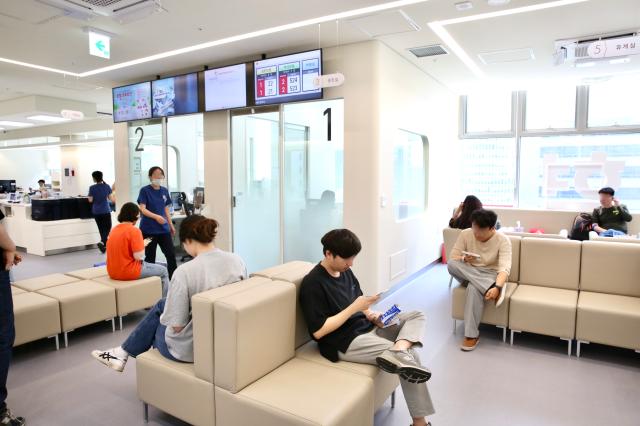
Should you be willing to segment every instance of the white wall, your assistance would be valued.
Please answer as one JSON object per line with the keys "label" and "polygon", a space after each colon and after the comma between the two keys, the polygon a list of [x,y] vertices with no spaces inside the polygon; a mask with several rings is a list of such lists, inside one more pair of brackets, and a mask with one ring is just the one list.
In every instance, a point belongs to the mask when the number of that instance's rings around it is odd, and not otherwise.
{"label": "white wall", "polygon": [[[457,194],[450,188],[457,187],[456,174],[451,171],[456,158],[451,154],[458,143],[458,97],[419,69],[383,44],[377,44],[377,66],[379,70],[379,82],[380,98],[378,116],[380,139],[379,175],[380,195],[388,198],[387,208],[381,208],[379,220],[378,284],[384,288],[416,272],[428,264],[438,259],[441,255],[442,229],[447,223],[452,207],[457,204]],[[397,223],[394,213],[393,187],[394,169],[393,158],[394,142],[398,129],[404,129],[427,137],[429,142],[428,187],[428,199],[426,213]]]}
{"label": "white wall", "polygon": [[[111,140],[102,142],[61,146],[61,190],[65,196],[87,195],[90,186],[94,184],[91,174],[95,170],[103,171],[104,181],[109,184],[114,183],[115,179],[114,152],[114,144]],[[75,171],[75,177],[66,177],[64,174],[64,168],[69,168]]]}

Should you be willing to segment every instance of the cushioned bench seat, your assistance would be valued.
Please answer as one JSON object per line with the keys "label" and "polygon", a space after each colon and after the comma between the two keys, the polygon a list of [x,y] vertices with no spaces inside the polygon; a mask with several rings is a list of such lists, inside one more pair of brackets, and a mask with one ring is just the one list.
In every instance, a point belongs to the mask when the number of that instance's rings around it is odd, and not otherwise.
{"label": "cushioned bench seat", "polygon": [[[161,408],[162,410],[191,424],[198,425],[215,425],[214,392],[213,384],[201,379],[196,376],[194,363],[184,363],[168,360],[157,351],[153,349],[138,356],[136,360],[137,390],[139,398],[145,401],[145,419],[148,419],[147,404]],[[175,398],[176,394],[180,396],[179,402]]]}
{"label": "cushioned bench seat", "polygon": [[371,426],[373,422],[372,380],[359,374],[346,373],[340,369],[324,366],[317,363],[297,358],[293,358],[280,367],[234,394],[217,386],[215,392],[218,425],[251,426],[291,426],[314,425],[339,426]]}
{"label": "cushioned bench seat", "polygon": [[61,331],[61,327],[58,301],[49,297],[37,293],[25,292],[13,295],[13,306],[15,322],[15,337],[14,346],[49,337],[55,337],[56,349],[60,348],[59,347],[58,335]]}
{"label": "cushioned bench seat", "polygon": [[89,280],[101,277],[107,276],[108,274],[106,266],[102,266],[98,267],[94,267],[68,272],[65,274],[82,280]]}
{"label": "cushioned bench seat", "polygon": [[342,361],[334,363],[324,358],[320,353],[316,342],[312,341],[299,348],[296,352],[296,358],[298,358],[313,362],[332,368],[336,368],[344,371],[361,375],[372,379],[374,388],[374,411],[377,411],[392,394],[392,405],[395,405],[395,391],[399,384],[399,380],[398,376],[384,372],[374,365],[364,364]]}
{"label": "cushioned bench seat", "polygon": [[74,277],[63,274],[52,274],[15,282],[12,284],[26,291],[33,292],[52,287],[79,281],[79,279]]}
{"label": "cushioned bench seat", "polygon": [[251,274],[252,276],[268,278],[269,279],[273,279],[274,276],[279,275],[288,271],[302,267],[308,267],[309,265],[314,266],[310,262],[300,261],[293,261],[274,266]]}
{"label": "cushioned bench seat", "polygon": [[61,329],[64,334],[65,346],[68,346],[68,333],[76,328],[105,320],[111,319],[112,326],[112,330],[115,330],[115,325],[114,318],[117,314],[116,303],[115,290],[108,286],[92,281],[85,280],[56,286],[39,290],[38,293],[55,299],[59,302],[60,308],[60,313]]}
{"label": "cushioned bench seat", "polygon": [[117,313],[119,320],[120,330],[123,328],[122,321],[123,317],[130,313],[150,307],[156,304],[162,298],[162,285],[160,277],[150,277],[136,280],[124,281],[114,280],[107,276],[99,277],[92,280],[114,289],[116,293],[116,301]]}
{"label": "cushioned bench seat", "polygon": [[586,292],[580,292],[578,303],[576,337],[579,343],[592,342],[640,351],[640,298],[625,296]]}

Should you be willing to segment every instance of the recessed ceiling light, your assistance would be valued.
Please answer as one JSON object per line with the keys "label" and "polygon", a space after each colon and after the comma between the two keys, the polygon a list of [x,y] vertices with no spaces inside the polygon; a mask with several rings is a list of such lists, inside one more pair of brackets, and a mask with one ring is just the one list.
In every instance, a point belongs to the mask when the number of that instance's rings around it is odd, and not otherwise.
{"label": "recessed ceiling light", "polygon": [[69,121],[71,121],[69,119],[57,116],[39,115],[33,115],[35,116],[31,116],[27,117],[27,119],[35,121],[49,122],[54,123]]}
{"label": "recessed ceiling light", "polygon": [[0,125],[4,126],[13,127],[29,127],[35,125],[32,123],[21,122],[13,121],[0,121]]}
{"label": "recessed ceiling light", "polygon": [[507,4],[510,3],[510,0],[487,0],[488,5],[491,6],[502,6]]}

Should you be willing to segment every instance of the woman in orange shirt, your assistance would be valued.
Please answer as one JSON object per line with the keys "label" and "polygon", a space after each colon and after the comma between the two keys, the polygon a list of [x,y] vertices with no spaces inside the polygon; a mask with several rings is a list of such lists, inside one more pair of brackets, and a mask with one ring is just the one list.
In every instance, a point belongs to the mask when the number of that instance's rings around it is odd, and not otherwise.
{"label": "woman in orange shirt", "polygon": [[140,208],[135,204],[130,202],[123,205],[118,216],[119,225],[112,229],[107,242],[107,272],[112,279],[124,281],[133,280],[155,276],[160,277],[162,282],[162,297],[166,297],[169,285],[169,275],[165,266],[143,261],[145,254],[145,247],[148,242],[144,240],[141,230],[135,226],[140,216]]}

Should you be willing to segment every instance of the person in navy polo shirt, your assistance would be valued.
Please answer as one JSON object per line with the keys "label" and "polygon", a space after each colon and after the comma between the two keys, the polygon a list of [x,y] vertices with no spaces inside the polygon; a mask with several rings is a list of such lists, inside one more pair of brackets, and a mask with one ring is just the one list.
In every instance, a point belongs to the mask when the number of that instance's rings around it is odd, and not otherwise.
{"label": "person in navy polo shirt", "polygon": [[109,202],[112,198],[112,191],[110,186],[103,181],[103,173],[100,171],[93,171],[92,176],[95,184],[90,187],[88,197],[89,201],[92,205],[92,212],[100,234],[101,240],[98,244],[98,247],[102,253],[105,253],[107,240],[112,227],[111,210]]}
{"label": "person in navy polo shirt", "polygon": [[173,235],[175,235],[175,229],[171,219],[170,207],[172,203],[169,191],[163,186],[165,175],[161,167],[155,166],[150,169],[148,174],[151,184],[141,188],[137,202],[138,202],[142,216],[140,224],[140,229],[145,239],[151,239],[145,250],[145,261],[151,263],[155,263],[156,251],[158,244],[166,258],[169,276],[172,277],[173,273],[177,267],[173,242]]}

